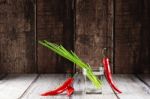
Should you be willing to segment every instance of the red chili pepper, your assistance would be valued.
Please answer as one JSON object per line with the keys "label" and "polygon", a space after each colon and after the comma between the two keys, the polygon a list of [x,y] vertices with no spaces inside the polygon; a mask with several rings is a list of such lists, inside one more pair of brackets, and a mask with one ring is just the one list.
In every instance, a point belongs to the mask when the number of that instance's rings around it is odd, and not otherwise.
{"label": "red chili pepper", "polygon": [[74,88],[70,86],[69,86],[66,91],[67,91],[67,96],[71,96],[73,94],[74,90]]}
{"label": "red chili pepper", "polygon": [[122,93],[115,85],[112,79],[112,76],[109,62],[109,58],[105,57],[103,59],[104,71],[106,78],[113,90],[117,91],[118,93]]}
{"label": "red chili pepper", "polygon": [[51,96],[59,94],[65,91],[67,91],[67,95],[69,96],[74,92],[74,88],[71,87],[72,82],[73,84],[74,78],[68,78],[63,84],[63,85],[59,87],[54,90],[46,92],[40,95],[45,96],[49,96],[50,95]]}

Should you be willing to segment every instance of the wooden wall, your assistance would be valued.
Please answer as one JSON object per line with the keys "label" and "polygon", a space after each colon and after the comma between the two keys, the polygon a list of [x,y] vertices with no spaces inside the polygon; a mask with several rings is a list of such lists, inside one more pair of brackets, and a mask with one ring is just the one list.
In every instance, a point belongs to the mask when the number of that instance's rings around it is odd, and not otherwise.
{"label": "wooden wall", "polygon": [[35,10],[34,8],[35,4],[34,0],[0,0],[0,72],[3,73],[11,73],[15,72],[20,73],[26,72],[27,73],[36,72],[35,59],[35,22],[34,20]]}
{"label": "wooden wall", "polygon": [[112,21],[113,15],[113,0],[76,0],[76,34],[75,49],[76,53],[83,59],[92,66],[95,67],[99,66],[101,61],[100,62],[101,53],[103,48],[108,48],[108,52],[107,53],[112,60],[112,51],[113,53],[112,46],[113,42],[112,39],[113,27],[112,29],[113,19]]}
{"label": "wooden wall", "polygon": [[150,1],[148,0],[115,0],[115,66],[114,64],[115,72],[118,73],[150,73]]}
{"label": "wooden wall", "polygon": [[[73,50],[73,36],[74,32],[73,27],[74,27],[73,18],[72,0],[37,0],[37,40],[47,40],[58,44],[62,44],[63,46],[69,50]],[[38,72],[43,73],[50,73],[48,72],[55,73],[61,73],[65,71],[71,71],[73,68],[73,64],[72,64],[66,60],[52,52],[46,48],[40,45],[38,45],[37,48],[37,53],[38,59],[37,57]]]}
{"label": "wooden wall", "polygon": [[38,40],[43,40],[45,39],[55,43],[61,44],[68,49],[73,49],[74,24],[73,23],[74,20],[73,15],[72,1],[70,0],[0,0],[0,73],[62,73],[64,72],[73,70],[73,64],[56,55],[40,45],[37,44]]}
{"label": "wooden wall", "polygon": [[100,59],[101,51],[104,47],[108,49],[106,54],[111,58],[111,66],[112,70],[116,73],[150,73],[150,57],[150,27],[150,0],[0,0],[0,73],[63,73],[69,71],[74,71],[73,64],[55,54],[37,43],[38,40],[47,40],[55,43],[64,45],[68,49],[74,50],[84,61],[95,67],[100,65]]}

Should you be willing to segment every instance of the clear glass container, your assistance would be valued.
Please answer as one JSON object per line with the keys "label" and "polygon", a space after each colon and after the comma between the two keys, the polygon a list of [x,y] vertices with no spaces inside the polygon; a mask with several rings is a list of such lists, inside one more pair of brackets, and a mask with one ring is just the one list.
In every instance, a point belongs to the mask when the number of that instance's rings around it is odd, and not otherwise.
{"label": "clear glass container", "polygon": [[[88,78],[86,75],[86,70],[85,68],[82,72],[84,77],[84,93],[87,94],[102,94],[102,87],[98,89],[97,89]],[[94,75],[98,77],[99,80],[100,78],[101,82],[103,80],[104,70],[102,66],[96,68],[92,68]]]}

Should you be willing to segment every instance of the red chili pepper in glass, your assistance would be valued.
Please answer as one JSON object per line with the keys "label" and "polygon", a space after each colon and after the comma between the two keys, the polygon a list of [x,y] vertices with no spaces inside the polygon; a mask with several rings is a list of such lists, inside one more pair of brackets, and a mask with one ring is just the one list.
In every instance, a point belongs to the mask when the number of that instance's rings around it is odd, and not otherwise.
{"label": "red chili pepper in glass", "polygon": [[109,62],[109,58],[105,57],[104,57],[102,61],[103,61],[104,71],[106,78],[108,82],[112,88],[114,90],[118,92],[118,93],[122,93],[115,85],[112,79],[112,76]]}

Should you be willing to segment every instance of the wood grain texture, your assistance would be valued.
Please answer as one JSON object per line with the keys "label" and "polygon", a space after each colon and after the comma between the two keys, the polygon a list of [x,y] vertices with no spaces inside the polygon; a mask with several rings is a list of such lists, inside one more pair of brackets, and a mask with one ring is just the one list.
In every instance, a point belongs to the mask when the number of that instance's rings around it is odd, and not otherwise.
{"label": "wood grain texture", "polygon": [[112,76],[114,77],[114,81],[116,82],[117,87],[121,90],[122,90],[123,93],[121,94],[117,94],[119,98],[120,99],[149,99],[150,97],[150,89],[147,87],[149,86],[147,86],[137,78],[135,76],[131,75],[114,75],[116,76]]}
{"label": "wood grain texture", "polygon": [[35,38],[34,25],[35,27],[34,20],[34,13],[35,15],[34,8],[34,0],[0,0],[0,72],[3,73],[23,73],[36,72],[35,61]]}
{"label": "wood grain texture", "polygon": [[60,99],[64,98],[62,99],[66,99],[69,98],[65,95],[60,95],[52,97],[50,96],[46,97],[40,96],[40,94],[49,90],[52,90],[56,88],[62,84],[65,80],[66,78],[67,80],[67,76],[60,74],[45,74],[43,75],[44,74],[40,75],[36,82],[31,86],[29,90],[25,93],[21,99],[32,99],[34,97],[37,99],[47,99],[45,98],[52,99]]}
{"label": "wood grain texture", "polygon": [[[47,40],[54,43],[61,44],[67,49],[69,50],[73,50],[73,37],[74,33],[73,28],[73,17],[72,0],[37,0],[37,39],[40,40]],[[73,70],[71,69],[73,68],[71,63],[66,60],[40,45],[38,45],[38,53],[37,51],[38,59],[38,72],[41,73],[61,73],[65,72]]]}
{"label": "wood grain texture", "polygon": [[150,1],[148,0],[115,0],[115,72],[118,73],[150,73],[150,57],[150,33],[150,27],[149,29],[150,21]]}
{"label": "wood grain texture", "polygon": [[11,74],[7,76],[3,79],[1,80],[0,81],[0,90],[4,90],[0,92],[0,98],[3,99],[20,99],[20,97],[30,85],[34,80],[37,76],[36,74]]}
{"label": "wood grain texture", "polygon": [[49,90],[52,90],[58,87],[59,86],[68,78],[67,75],[62,75],[54,74],[48,75],[50,74],[46,74],[44,75],[40,75],[39,79],[37,79],[37,80],[24,95],[21,99],[32,99],[33,97],[37,99],[69,99],[67,98],[76,99],[117,99],[115,95],[109,86],[105,79],[104,80],[104,86],[102,90],[103,90],[103,94],[88,94],[90,95],[84,94],[83,90],[84,92],[84,85],[83,76],[79,75],[75,78],[75,81],[73,87],[74,85],[75,90],[74,94],[70,97],[68,97],[65,93],[65,92],[59,95],[55,96],[48,96],[46,97],[40,96],[40,94]]}
{"label": "wood grain texture", "polygon": [[113,75],[113,80],[114,78],[115,83],[120,90],[122,90],[123,93],[121,94],[117,94],[118,97],[116,97],[116,96],[110,87],[105,78],[103,80],[103,86],[102,90],[103,94],[84,94],[84,81],[83,76],[79,74],[80,75],[76,76],[75,81],[73,85],[75,89],[75,90],[74,94],[70,97],[66,96],[66,94],[65,92],[59,95],[55,96],[48,96],[46,97],[40,96],[40,94],[46,91],[55,89],[56,88],[62,84],[68,77],[68,75],[58,74],[42,74],[39,76],[38,76],[35,74],[11,74],[0,80],[0,98],[5,99],[33,99],[33,97],[36,99],[80,99],[149,99],[150,97],[150,88],[133,75]]}
{"label": "wood grain texture", "polygon": [[113,14],[113,0],[76,0],[76,33],[75,50],[76,52],[80,57],[81,58],[92,66],[92,67],[96,67],[100,65],[100,61],[101,51],[103,48],[108,48],[107,56],[108,55],[112,60],[112,36]]}

